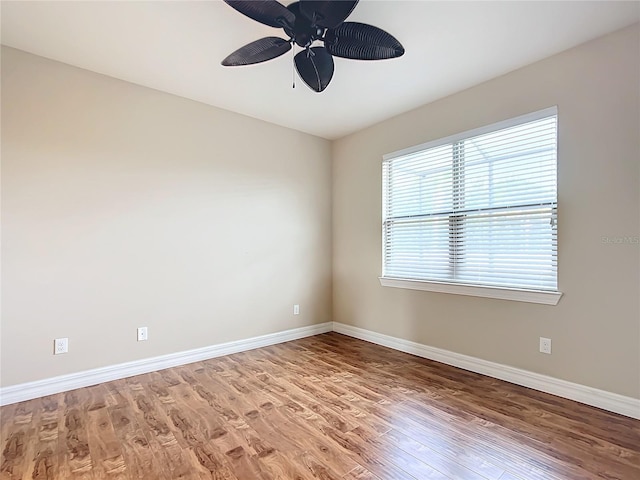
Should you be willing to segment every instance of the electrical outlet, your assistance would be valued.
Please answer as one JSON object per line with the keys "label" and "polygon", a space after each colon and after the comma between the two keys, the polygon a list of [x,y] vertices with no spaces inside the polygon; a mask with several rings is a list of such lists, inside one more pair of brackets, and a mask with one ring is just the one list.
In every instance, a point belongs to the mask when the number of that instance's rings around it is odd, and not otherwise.
{"label": "electrical outlet", "polygon": [[551,339],[542,337],[540,337],[539,352],[547,354],[551,354]]}
{"label": "electrical outlet", "polygon": [[54,355],[63,354],[68,352],[68,338],[59,338],[54,340]]}
{"label": "electrical outlet", "polygon": [[300,308],[298,304],[295,304],[293,307],[293,311],[294,315],[299,315],[300,311]]}
{"label": "electrical outlet", "polygon": [[146,327],[138,327],[137,330],[137,341],[144,341],[148,340],[148,328]]}

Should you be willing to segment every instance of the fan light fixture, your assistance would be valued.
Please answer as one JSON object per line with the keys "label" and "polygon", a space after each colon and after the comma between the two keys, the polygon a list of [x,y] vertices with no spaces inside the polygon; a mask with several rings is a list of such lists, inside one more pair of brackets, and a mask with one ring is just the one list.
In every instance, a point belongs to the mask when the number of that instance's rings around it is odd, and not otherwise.
{"label": "fan light fixture", "polygon": [[[396,38],[378,27],[362,23],[345,21],[357,4],[359,0],[301,0],[286,7],[276,0],[223,0],[229,5],[246,16],[266,25],[276,28],[283,28],[289,40],[273,36],[263,38],[250,43],[233,52],[221,62],[223,66],[239,66],[255,64],[276,58],[291,50],[293,42],[304,49],[294,56],[295,67],[305,84],[318,93],[326,89],[333,76],[334,70],[333,56],[359,60],[377,60],[395,58],[404,54],[404,48]],[[316,41],[323,42],[324,46],[311,46]]]}

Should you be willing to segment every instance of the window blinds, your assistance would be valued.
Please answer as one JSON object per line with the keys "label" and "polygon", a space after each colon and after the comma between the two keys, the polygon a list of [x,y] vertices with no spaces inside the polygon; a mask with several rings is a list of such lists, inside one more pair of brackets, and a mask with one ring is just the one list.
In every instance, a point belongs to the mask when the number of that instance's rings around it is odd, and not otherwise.
{"label": "window blinds", "polygon": [[557,291],[557,173],[557,114],[554,108],[384,157],[383,166],[383,277],[540,290]]}

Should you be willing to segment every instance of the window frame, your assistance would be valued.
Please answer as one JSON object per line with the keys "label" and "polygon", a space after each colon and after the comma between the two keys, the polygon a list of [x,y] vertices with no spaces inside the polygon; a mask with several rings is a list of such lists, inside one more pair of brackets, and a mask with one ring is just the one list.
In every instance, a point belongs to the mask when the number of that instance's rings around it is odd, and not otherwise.
{"label": "window frame", "polygon": [[[385,215],[386,187],[383,181],[382,190],[382,270],[383,274],[379,277],[380,285],[389,287],[445,293],[525,302],[549,305],[557,305],[562,295],[559,290],[540,290],[516,287],[507,287],[477,284],[471,284],[421,279],[413,279],[384,276],[385,250],[386,243],[385,234]],[[450,144],[452,148],[457,143],[469,138],[516,126],[555,115],[558,120],[558,106],[554,106],[484,126],[390,153],[383,156],[382,168],[384,169],[385,162],[395,158]],[[559,124],[557,124],[556,139],[558,139]],[[557,172],[556,174],[556,187],[558,183]]]}

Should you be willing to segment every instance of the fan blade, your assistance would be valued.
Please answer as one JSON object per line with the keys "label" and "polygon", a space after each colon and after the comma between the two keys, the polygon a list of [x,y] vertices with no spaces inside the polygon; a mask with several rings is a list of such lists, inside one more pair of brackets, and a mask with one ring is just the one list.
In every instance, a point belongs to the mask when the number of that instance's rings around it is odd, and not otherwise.
{"label": "fan blade", "polygon": [[375,60],[395,58],[403,55],[405,51],[404,48],[398,40],[390,34],[380,28],[366,24],[354,22],[345,22],[338,27],[332,30],[327,31],[325,37],[325,45],[327,49],[332,55],[344,58],[363,60]]}
{"label": "fan blade", "polygon": [[325,28],[334,28],[341,24],[350,14],[357,4],[359,0],[342,0],[338,1],[334,0],[300,0],[300,9],[304,16],[314,23],[315,19],[315,25]]}
{"label": "fan blade", "polygon": [[292,28],[295,22],[295,15],[291,12],[283,5],[276,0],[223,0],[229,5],[241,13],[259,22],[272,27],[285,27]]}
{"label": "fan blade", "polygon": [[290,50],[291,46],[290,42],[277,37],[266,37],[250,43],[233,52],[220,63],[224,66],[239,66],[259,63],[273,59],[284,54]]}
{"label": "fan blade", "polygon": [[332,78],[334,71],[334,64],[332,56],[328,53],[324,47],[312,47],[309,54],[306,50],[299,52],[295,57],[295,63],[297,71],[304,82],[313,90],[318,93],[323,91],[328,85]]}

